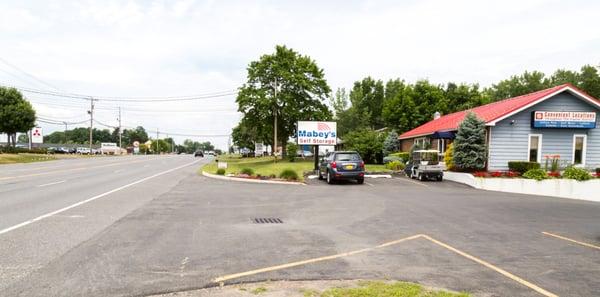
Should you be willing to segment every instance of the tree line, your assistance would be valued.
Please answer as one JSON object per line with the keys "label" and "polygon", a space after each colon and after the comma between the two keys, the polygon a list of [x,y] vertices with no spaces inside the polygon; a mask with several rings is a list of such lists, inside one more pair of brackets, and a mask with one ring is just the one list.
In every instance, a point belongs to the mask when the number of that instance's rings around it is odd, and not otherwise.
{"label": "tree line", "polygon": [[282,147],[285,156],[285,147],[289,138],[296,136],[296,123],[300,120],[337,120],[338,134],[344,141],[348,149],[357,146],[372,147],[380,153],[384,137],[379,137],[375,131],[385,128],[395,131],[400,134],[432,120],[435,113],[447,114],[475,107],[503,99],[522,95],[565,83],[569,83],[585,91],[595,98],[600,98],[600,76],[596,67],[585,65],[578,71],[560,69],[549,75],[536,71],[527,71],[519,75],[515,75],[483,89],[478,83],[460,83],[450,82],[442,84],[433,83],[427,80],[421,80],[411,83],[399,78],[385,81],[367,77],[355,82],[349,91],[344,88],[338,88],[333,94],[324,76],[324,70],[312,59],[284,46],[276,46],[274,53],[261,56],[258,60],[250,63],[247,69],[247,81],[239,90],[237,98],[238,110],[243,115],[241,121],[232,131],[232,137],[234,144],[241,148],[253,148],[256,141],[269,145],[273,144],[275,121],[277,121],[277,132],[278,146]]}

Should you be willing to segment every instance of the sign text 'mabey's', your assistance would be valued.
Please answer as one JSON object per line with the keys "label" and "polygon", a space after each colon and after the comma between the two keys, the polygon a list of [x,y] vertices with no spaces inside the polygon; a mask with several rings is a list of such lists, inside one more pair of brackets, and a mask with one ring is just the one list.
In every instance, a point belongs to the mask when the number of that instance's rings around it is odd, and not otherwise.
{"label": "sign text 'mabey's'", "polygon": [[298,121],[298,127],[297,136],[298,144],[303,145],[337,145],[337,123],[335,122],[304,121]]}

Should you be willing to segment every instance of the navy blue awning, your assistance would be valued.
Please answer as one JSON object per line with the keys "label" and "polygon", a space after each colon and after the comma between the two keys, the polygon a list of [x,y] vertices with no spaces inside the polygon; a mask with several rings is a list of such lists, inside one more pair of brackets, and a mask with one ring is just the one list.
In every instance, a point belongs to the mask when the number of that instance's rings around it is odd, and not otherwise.
{"label": "navy blue awning", "polygon": [[430,138],[435,139],[454,139],[455,137],[455,133],[451,131],[435,131],[430,137]]}

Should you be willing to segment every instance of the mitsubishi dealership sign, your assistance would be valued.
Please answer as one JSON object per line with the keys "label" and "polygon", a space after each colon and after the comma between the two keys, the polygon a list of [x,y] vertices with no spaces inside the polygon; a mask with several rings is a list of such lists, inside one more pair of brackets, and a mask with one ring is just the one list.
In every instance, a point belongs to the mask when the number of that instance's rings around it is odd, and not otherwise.
{"label": "mitsubishi dealership sign", "polygon": [[535,128],[596,128],[596,112],[584,112],[562,111],[534,111],[532,117],[532,127]]}
{"label": "mitsubishi dealership sign", "polygon": [[299,121],[297,128],[297,140],[299,145],[337,145],[337,122],[306,121]]}

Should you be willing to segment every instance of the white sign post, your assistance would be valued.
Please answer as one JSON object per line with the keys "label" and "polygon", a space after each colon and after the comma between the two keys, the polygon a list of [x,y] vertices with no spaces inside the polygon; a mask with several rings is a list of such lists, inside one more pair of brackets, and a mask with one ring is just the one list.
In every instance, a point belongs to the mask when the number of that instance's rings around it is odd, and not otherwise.
{"label": "white sign post", "polygon": [[255,157],[262,156],[264,154],[265,148],[264,144],[262,143],[255,143],[255,148],[254,153],[255,151]]}
{"label": "white sign post", "polygon": [[43,142],[43,132],[41,127],[36,127],[32,129],[31,134],[31,143],[38,144],[44,143]]}

